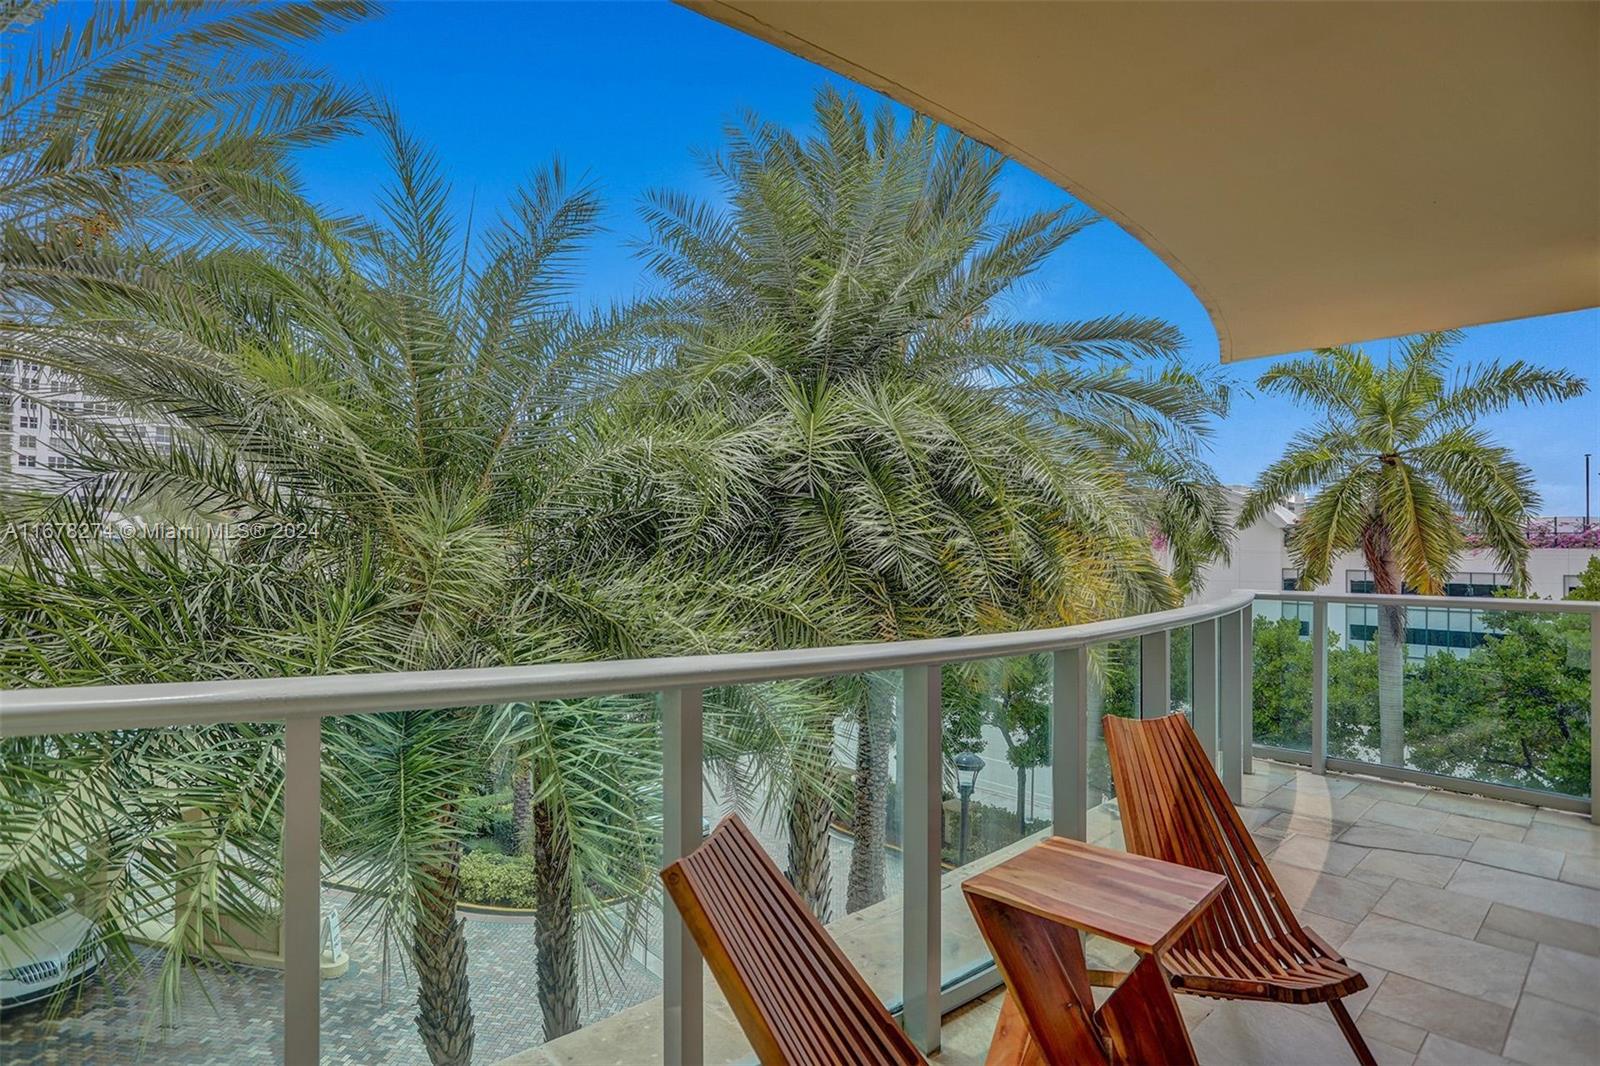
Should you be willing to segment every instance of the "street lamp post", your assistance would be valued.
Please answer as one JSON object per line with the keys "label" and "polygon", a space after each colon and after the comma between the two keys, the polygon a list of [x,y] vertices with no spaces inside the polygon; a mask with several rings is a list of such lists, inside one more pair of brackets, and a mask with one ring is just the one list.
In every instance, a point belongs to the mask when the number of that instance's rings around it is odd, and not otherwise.
{"label": "street lamp post", "polygon": [[960,816],[958,858],[958,866],[965,865],[969,831],[969,806],[978,775],[986,764],[982,757],[973,752],[961,752],[954,756],[953,762],[956,770],[958,789],[960,800]]}

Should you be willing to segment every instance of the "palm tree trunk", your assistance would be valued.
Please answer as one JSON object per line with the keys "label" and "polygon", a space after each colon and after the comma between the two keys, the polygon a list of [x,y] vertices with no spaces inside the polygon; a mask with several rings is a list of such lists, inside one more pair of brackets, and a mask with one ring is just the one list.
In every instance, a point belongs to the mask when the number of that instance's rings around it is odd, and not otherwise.
{"label": "palm tree trunk", "polygon": [[544,1041],[550,1041],[580,1027],[577,934],[572,892],[571,844],[561,823],[548,803],[537,803],[532,808],[531,827],[536,883],[535,933],[537,990],[542,1014]]}
{"label": "palm tree trunk", "polygon": [[886,840],[890,752],[892,745],[892,707],[886,693],[869,682],[868,691],[857,709],[857,749],[853,791],[852,828],[854,835],[848,879],[846,913],[852,913],[884,900],[886,893]]}
{"label": "palm tree trunk", "polygon": [[474,1037],[474,1020],[470,997],[464,922],[455,910],[459,892],[459,845],[451,844],[446,851],[446,859],[423,888],[413,929],[412,957],[418,976],[418,1014],[414,1022],[433,1066],[470,1066]]}
{"label": "palm tree trunk", "polygon": [[831,920],[831,858],[829,844],[829,827],[832,816],[832,805],[828,797],[809,785],[796,785],[790,800],[788,813],[789,881],[820,922],[825,924]]}
{"label": "palm tree trunk", "polygon": [[1385,765],[1403,765],[1405,746],[1404,717],[1404,674],[1406,650],[1406,611],[1404,607],[1385,606],[1379,608],[1378,645],[1378,681],[1380,760]]}
{"label": "palm tree trunk", "polygon": [[[1384,606],[1378,609],[1378,682],[1380,762],[1386,765],[1403,765],[1405,744],[1404,723],[1404,679],[1406,636],[1406,611],[1404,607]],[[1396,596],[1404,591],[1403,580],[1393,554],[1387,529],[1381,521],[1374,521],[1365,531],[1363,541],[1364,556],[1373,575],[1374,592]]]}
{"label": "palm tree trunk", "polygon": [[530,837],[531,831],[532,786],[530,769],[520,761],[513,764],[513,797],[512,806],[513,822],[515,827],[516,855],[525,856],[531,853],[532,849]]}

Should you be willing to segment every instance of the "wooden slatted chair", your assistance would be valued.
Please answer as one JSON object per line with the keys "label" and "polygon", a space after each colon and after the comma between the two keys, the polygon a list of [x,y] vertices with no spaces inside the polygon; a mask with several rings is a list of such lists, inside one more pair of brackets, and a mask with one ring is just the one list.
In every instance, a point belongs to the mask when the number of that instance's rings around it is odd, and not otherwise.
{"label": "wooden slatted chair", "polygon": [[695,851],[662,870],[664,884],[763,1065],[805,1066],[919,1064],[925,1061],[857,971],[812,914],[740,818],[727,816]]}
{"label": "wooden slatted chair", "polygon": [[1299,1004],[1325,1002],[1362,1066],[1375,1066],[1373,1055],[1340,999],[1366,988],[1366,979],[1295,916],[1184,715],[1175,714],[1145,721],[1106,716],[1102,720],[1127,847],[1132,852],[1222,874],[1229,882],[1204,915],[1166,952],[1165,961],[1175,991],[1211,997]]}

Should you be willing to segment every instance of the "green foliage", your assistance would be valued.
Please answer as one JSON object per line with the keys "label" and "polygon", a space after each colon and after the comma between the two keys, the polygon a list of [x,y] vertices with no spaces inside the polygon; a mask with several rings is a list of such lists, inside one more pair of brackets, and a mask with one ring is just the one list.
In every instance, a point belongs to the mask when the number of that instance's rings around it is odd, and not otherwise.
{"label": "green foliage", "polygon": [[510,791],[503,791],[486,795],[470,795],[461,800],[458,815],[463,834],[468,838],[491,838],[500,849],[508,854],[515,852],[518,832],[512,813]]}
{"label": "green foliage", "polygon": [[[1532,615],[1521,612],[1486,612],[1484,619],[1490,636],[1464,656],[1442,651],[1407,665],[1404,692],[1404,728],[1408,766],[1430,772],[1582,796],[1588,792],[1590,754],[1588,621],[1581,615]],[[1310,741],[1310,639],[1301,638],[1297,621],[1258,619],[1254,622],[1255,658],[1254,717],[1257,740],[1306,751]],[[1377,651],[1341,646],[1337,634],[1328,635],[1329,754],[1373,762],[1379,743]]]}
{"label": "green foliage", "polygon": [[1600,601],[1600,555],[1591,556],[1580,575],[1578,584],[1564,596],[1566,600]]}
{"label": "green foliage", "polygon": [[477,851],[471,851],[462,858],[459,870],[461,882],[461,898],[468,902],[495,906],[530,909],[536,906],[538,880],[534,862],[532,858]]}

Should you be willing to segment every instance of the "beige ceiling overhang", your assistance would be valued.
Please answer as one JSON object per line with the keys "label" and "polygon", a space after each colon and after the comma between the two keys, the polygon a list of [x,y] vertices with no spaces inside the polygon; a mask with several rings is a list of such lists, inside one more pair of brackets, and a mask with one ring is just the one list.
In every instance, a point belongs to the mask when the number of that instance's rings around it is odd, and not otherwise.
{"label": "beige ceiling overhang", "polygon": [[1000,150],[1115,220],[1173,267],[1211,312],[1224,362],[1405,333],[1600,306],[1600,3],[1361,3],[1329,2],[1211,3],[816,0],[686,0],[686,6],[872,87]]}

